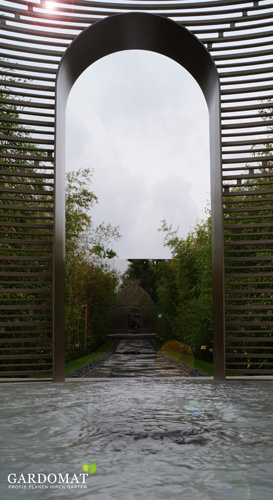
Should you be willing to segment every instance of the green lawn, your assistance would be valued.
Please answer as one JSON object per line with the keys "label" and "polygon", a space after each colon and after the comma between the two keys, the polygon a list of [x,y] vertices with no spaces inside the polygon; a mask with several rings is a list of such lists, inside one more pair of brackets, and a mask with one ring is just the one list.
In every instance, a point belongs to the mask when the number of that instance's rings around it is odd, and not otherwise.
{"label": "green lawn", "polygon": [[194,367],[199,370],[208,375],[213,376],[214,372],[213,371],[213,363],[210,363],[202,360],[194,359]]}
{"label": "green lawn", "polygon": [[[65,375],[67,375],[72,372],[81,367],[100,357],[110,350],[115,340],[109,339],[94,352],[93,352],[86,356],[72,361],[65,364]],[[42,375],[33,375],[28,378],[50,378],[50,375],[46,375],[40,374]]]}
{"label": "green lawn", "polygon": [[65,365],[65,373],[66,375],[74,371],[83,366],[88,364],[92,361],[100,357],[110,350],[114,342],[114,340],[109,339],[101,346],[94,352],[86,356],[67,363]]}
{"label": "green lawn", "polygon": [[213,376],[213,363],[206,362],[202,360],[199,360],[190,356],[185,355],[181,354],[178,352],[165,352],[170,356],[180,360],[189,365],[199,370],[208,375]]}

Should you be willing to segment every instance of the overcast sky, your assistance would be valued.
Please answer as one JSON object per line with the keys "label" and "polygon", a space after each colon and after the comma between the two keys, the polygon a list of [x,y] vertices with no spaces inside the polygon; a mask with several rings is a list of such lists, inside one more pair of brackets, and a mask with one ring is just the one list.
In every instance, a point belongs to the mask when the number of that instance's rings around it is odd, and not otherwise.
{"label": "overcast sky", "polygon": [[198,85],[188,72],[172,60],[154,53],[134,50],[121,52],[106,57],[96,62],[83,73],[72,89],[67,106],[67,141],[66,154],[68,170],[90,167],[94,170],[92,189],[99,198],[99,203],[92,212],[94,224],[104,221],[120,227],[122,239],[114,248],[120,258],[169,258],[170,252],[162,246],[163,237],[157,230],[162,219],[180,228],[180,235],[185,236],[194,225],[197,219],[204,218],[204,209],[210,199],[208,110],[204,97]]}

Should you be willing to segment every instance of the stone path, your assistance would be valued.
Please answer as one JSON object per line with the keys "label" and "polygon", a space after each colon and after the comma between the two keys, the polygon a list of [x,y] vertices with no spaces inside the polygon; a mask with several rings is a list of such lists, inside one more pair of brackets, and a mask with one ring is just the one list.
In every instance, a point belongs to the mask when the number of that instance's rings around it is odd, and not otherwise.
{"label": "stone path", "polygon": [[102,378],[125,377],[131,378],[144,377],[181,377],[185,376],[178,368],[172,365],[169,361],[162,358],[153,348],[149,341],[145,339],[121,339],[113,355],[106,359],[98,366],[84,376],[88,378]]}

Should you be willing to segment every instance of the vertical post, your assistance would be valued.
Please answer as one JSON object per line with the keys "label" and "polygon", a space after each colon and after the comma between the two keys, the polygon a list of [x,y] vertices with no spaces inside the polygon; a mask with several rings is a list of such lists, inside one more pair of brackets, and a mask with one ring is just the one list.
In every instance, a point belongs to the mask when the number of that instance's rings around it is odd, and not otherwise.
{"label": "vertical post", "polygon": [[210,152],[211,174],[211,215],[212,237],[212,275],[213,297],[213,354],[214,380],[225,380],[225,297],[224,274],[224,239],[223,216],[222,166],[221,149],[220,108],[220,91],[219,95],[214,98],[210,108]]}
{"label": "vertical post", "polygon": [[79,337],[79,307],[78,305],[77,312],[77,317],[78,315],[77,320],[77,344],[79,345],[80,342]]}
{"label": "vertical post", "polygon": [[55,161],[54,184],[54,235],[53,246],[54,250],[53,255],[54,262],[53,269],[53,367],[53,382],[65,382],[65,156],[65,111],[67,98],[70,89],[62,80],[60,91],[56,83],[55,133]]}
{"label": "vertical post", "polygon": [[85,335],[84,346],[86,349],[87,341],[87,325],[88,313],[87,304],[86,302],[85,309]]}

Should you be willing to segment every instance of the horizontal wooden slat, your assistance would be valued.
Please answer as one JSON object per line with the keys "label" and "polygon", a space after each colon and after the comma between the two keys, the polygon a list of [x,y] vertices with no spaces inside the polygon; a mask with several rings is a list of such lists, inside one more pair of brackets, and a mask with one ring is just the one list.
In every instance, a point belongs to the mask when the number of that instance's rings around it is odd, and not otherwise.
{"label": "horizontal wooden slat", "polygon": [[6,368],[18,368],[19,365],[22,368],[27,368],[34,367],[38,368],[39,367],[43,368],[47,368],[52,366],[52,363],[20,363],[20,365],[16,364],[17,363],[13,364],[1,364],[1,369]]}
{"label": "horizontal wooden slat", "polygon": [[[247,337],[231,337],[226,339],[226,342],[230,343],[233,342],[265,342],[263,343],[269,342],[273,342],[273,337],[252,337],[248,335]],[[254,346],[250,347],[248,348],[254,348],[252,347]]]}
{"label": "horizontal wooden slat", "polygon": [[38,353],[36,354],[29,354],[17,355],[19,354],[13,355],[0,355],[0,361],[3,360],[12,360],[16,359],[20,360],[33,359],[41,358],[39,359],[51,359],[52,357],[52,355],[50,354],[46,354]]}
{"label": "horizontal wooden slat", "polygon": [[14,328],[15,326],[19,326],[23,328],[27,326],[37,327],[38,326],[44,327],[47,326],[52,326],[52,323],[49,321],[11,321],[9,322],[5,321],[1,321],[0,327],[9,327]]}
{"label": "horizontal wooden slat", "polygon": [[[22,337],[20,338],[12,338],[0,339],[0,344],[19,343],[38,343],[36,342],[43,343],[48,343],[52,342],[52,337],[44,338],[46,337],[34,337],[32,338]],[[29,348],[25,348],[28,349],[51,349],[48,347],[31,347]],[[0,349],[6,349],[10,349],[7,347],[3,348]],[[13,348],[16,349],[18,348]]]}
{"label": "horizontal wooden slat", "polygon": [[[52,374],[52,370],[44,370],[40,369],[42,370],[30,370],[32,371],[24,370],[15,370],[1,371],[0,369],[0,377],[11,377],[15,376],[28,377],[35,375],[50,375]],[[1,368],[1,364],[0,366]]]}
{"label": "horizontal wooden slat", "polygon": [[273,369],[226,369],[226,373],[227,375],[231,374],[235,374],[258,375],[273,375]]}

